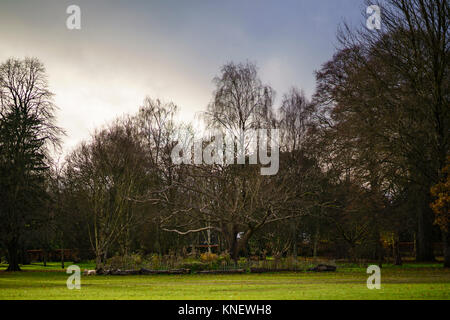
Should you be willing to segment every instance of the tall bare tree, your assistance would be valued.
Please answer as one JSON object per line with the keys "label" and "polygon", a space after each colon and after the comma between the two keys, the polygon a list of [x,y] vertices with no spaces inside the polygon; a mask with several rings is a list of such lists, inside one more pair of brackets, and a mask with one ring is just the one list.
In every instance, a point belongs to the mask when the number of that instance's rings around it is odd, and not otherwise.
{"label": "tall bare tree", "polygon": [[216,86],[212,101],[208,106],[205,116],[207,123],[210,127],[219,128],[237,137],[251,129],[270,128],[273,124],[273,105],[274,91],[270,86],[264,85],[258,76],[257,67],[253,64],[248,62],[239,64],[229,63],[223,66],[221,70],[221,75],[214,78],[214,82]]}
{"label": "tall bare tree", "polygon": [[[180,207],[173,211],[165,221],[165,230],[185,235],[211,229],[225,240],[227,248],[235,262],[253,235],[264,227],[273,223],[294,218],[306,214],[315,203],[306,197],[311,193],[309,181],[310,169],[302,170],[302,166],[289,166],[282,156],[281,163],[286,166],[276,176],[263,176],[259,174],[260,165],[248,164],[228,165],[224,164],[206,165],[207,164],[184,166],[184,179],[176,184],[176,188],[187,200],[179,203]],[[278,124],[273,113],[273,91],[269,86],[264,86],[258,76],[256,66],[250,63],[240,64],[229,63],[222,68],[221,75],[215,78],[216,89],[205,117],[209,127],[216,128],[238,139],[251,130],[263,128],[276,128]],[[255,152],[241,141],[246,160]],[[294,107],[303,107],[297,104],[285,112],[290,113]],[[173,218],[179,219],[177,224]]]}
{"label": "tall bare tree", "polygon": [[94,135],[90,143],[82,143],[73,153],[68,156],[65,177],[66,186],[80,202],[74,210],[85,210],[85,214],[91,245],[96,257],[97,268],[101,268],[107,259],[109,251],[113,245],[119,242],[123,248],[123,254],[127,254],[128,242],[131,227],[136,223],[134,205],[134,199],[139,198],[145,190],[143,186],[146,176],[146,159],[135,128],[130,120],[116,121],[116,123]]}

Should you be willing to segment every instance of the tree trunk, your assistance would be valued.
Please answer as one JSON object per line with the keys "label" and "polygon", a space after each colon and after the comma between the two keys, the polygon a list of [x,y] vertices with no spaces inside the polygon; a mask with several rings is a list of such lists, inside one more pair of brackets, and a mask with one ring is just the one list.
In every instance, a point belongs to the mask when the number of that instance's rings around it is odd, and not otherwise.
{"label": "tree trunk", "polygon": [[14,272],[15,271],[21,271],[18,261],[19,260],[18,247],[17,243],[18,242],[14,241],[13,242],[9,244],[7,248],[8,254],[8,267],[6,271]]}
{"label": "tree trunk", "polygon": [[295,258],[297,258],[298,254],[297,239],[297,225],[296,221],[293,221],[292,225],[293,227],[293,233],[292,240],[293,238],[292,252],[292,256]]}
{"label": "tree trunk", "polygon": [[294,238],[293,249],[293,257],[296,258],[297,258],[298,254],[298,247],[297,243],[296,238]]}
{"label": "tree trunk", "polygon": [[382,243],[381,235],[378,233],[376,241],[376,249],[377,253],[378,265],[381,269],[384,261],[384,249]]}
{"label": "tree trunk", "polygon": [[416,249],[416,262],[424,262],[435,261],[433,249],[432,232],[432,223],[431,214],[430,210],[422,205],[418,209],[418,229],[416,241],[417,241]]}
{"label": "tree trunk", "polygon": [[208,249],[208,253],[211,253],[211,231],[209,228],[207,231],[207,241]]}
{"label": "tree trunk", "polygon": [[109,251],[105,250],[102,261],[102,265],[105,265],[108,259],[108,252]]}
{"label": "tree trunk", "polygon": [[239,257],[239,247],[238,243],[237,234],[234,234],[233,240],[232,238],[230,242],[231,244],[230,249],[230,253],[231,257],[235,263],[236,264],[237,264]]}
{"label": "tree trunk", "polygon": [[100,253],[96,253],[96,270],[103,268],[102,258],[102,254]]}
{"label": "tree trunk", "polygon": [[159,226],[157,225],[155,229],[155,234],[156,232],[155,238],[156,240],[154,245],[155,251],[159,254],[157,255],[162,255],[162,250],[161,246],[160,235]]}
{"label": "tree trunk", "polygon": [[43,264],[45,268],[47,265],[47,250],[44,249],[43,252]]}
{"label": "tree trunk", "polygon": [[242,233],[241,237],[238,239],[239,232],[237,231],[238,229],[234,226],[229,229],[233,230],[227,234],[227,240],[230,251],[230,255],[233,260],[237,264],[241,250],[246,248],[248,244],[250,239],[254,232],[254,230],[248,230],[244,233]]}
{"label": "tree trunk", "polygon": [[314,235],[313,252],[313,257],[316,258],[317,258],[318,245],[319,239],[319,227],[317,224],[316,228],[315,237]]}
{"label": "tree trunk", "polygon": [[394,234],[393,245],[393,249],[394,265],[400,266],[401,264],[402,266],[402,260],[400,250],[399,241],[400,243],[398,234]]}
{"label": "tree trunk", "polygon": [[354,243],[350,243],[350,250],[349,248],[350,254],[350,258],[352,263],[358,263],[357,251],[356,244]]}
{"label": "tree trunk", "polygon": [[450,228],[448,232],[442,232],[443,236],[443,241],[444,259],[444,268],[450,268]]}

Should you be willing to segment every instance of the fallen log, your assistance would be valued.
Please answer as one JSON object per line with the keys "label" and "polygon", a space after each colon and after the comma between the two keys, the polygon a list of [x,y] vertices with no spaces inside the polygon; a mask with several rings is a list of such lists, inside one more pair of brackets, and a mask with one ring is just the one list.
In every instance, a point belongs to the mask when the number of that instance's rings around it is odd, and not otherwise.
{"label": "fallen log", "polygon": [[115,270],[111,270],[109,274],[112,275],[127,275],[129,274],[125,271],[123,271],[119,269]]}
{"label": "fallen log", "polygon": [[138,275],[140,274],[140,270],[126,270],[123,272],[127,275]]}
{"label": "fallen log", "polygon": [[153,270],[142,268],[139,271],[139,273],[143,275],[158,274],[188,274],[190,273],[190,269],[181,269],[163,270]]}
{"label": "fallen log", "polygon": [[100,273],[98,270],[97,273],[99,275],[138,275],[140,274],[140,270],[123,270],[118,269],[114,270],[100,270]]}
{"label": "fallen log", "polygon": [[98,275],[106,275],[110,274],[110,270],[105,270],[101,268],[98,269],[97,268],[95,274]]}
{"label": "fallen log", "polygon": [[236,269],[234,270],[209,270],[199,271],[196,273],[201,274],[240,274],[245,273],[245,270],[243,269]]}

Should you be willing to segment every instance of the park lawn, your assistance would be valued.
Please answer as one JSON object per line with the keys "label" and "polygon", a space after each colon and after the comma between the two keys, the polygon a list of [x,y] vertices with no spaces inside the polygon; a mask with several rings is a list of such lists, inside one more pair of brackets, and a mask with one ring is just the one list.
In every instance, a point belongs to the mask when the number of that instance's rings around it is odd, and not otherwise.
{"label": "park lawn", "polygon": [[145,299],[180,300],[184,299],[201,300],[229,299],[238,300],[256,299],[279,300],[318,299],[336,299],[340,300],[361,299],[450,299],[450,270],[445,270],[439,265],[408,265],[401,267],[387,266],[382,269],[382,288],[378,290],[368,290],[366,284],[367,276],[365,268],[341,268],[335,273],[285,273],[229,275],[167,275],[133,276],[81,276],[81,290],[69,290],[66,286],[67,274],[55,265],[50,265],[43,271],[43,266],[25,266],[24,272],[14,273],[0,272],[0,300],[11,299],[48,299],[52,300],[73,299]]}

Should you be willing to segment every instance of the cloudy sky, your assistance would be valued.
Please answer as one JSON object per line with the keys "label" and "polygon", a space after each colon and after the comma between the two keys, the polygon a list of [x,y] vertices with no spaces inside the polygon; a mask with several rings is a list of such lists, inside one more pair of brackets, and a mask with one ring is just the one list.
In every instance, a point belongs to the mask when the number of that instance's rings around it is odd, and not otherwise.
{"label": "cloudy sky", "polygon": [[[262,80],[276,89],[278,100],[292,86],[301,87],[309,97],[313,92],[315,85],[313,72],[330,59],[335,50],[337,25],[345,20],[354,25],[365,22],[362,13],[365,9],[361,0],[148,0],[0,0],[0,63],[11,57],[37,57],[45,64],[51,89],[56,94],[55,101],[59,108],[58,122],[67,132],[64,142],[64,150],[69,150],[82,140],[87,138],[94,129],[123,114],[136,112],[146,96],[174,102],[180,107],[180,118],[191,121],[210,101],[213,89],[212,78],[218,74],[221,66],[229,61],[242,62],[248,60],[257,64]],[[81,8],[81,30],[66,29],[67,7],[74,4]]]}

